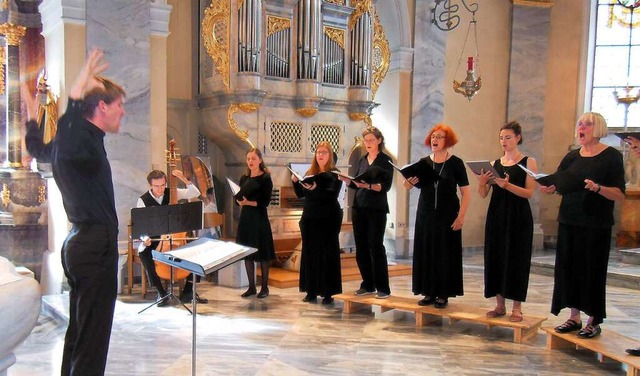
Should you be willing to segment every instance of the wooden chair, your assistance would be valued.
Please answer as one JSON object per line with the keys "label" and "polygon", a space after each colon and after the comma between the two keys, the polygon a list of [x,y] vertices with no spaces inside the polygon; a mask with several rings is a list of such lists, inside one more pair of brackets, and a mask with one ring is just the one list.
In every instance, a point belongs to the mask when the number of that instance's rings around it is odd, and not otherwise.
{"label": "wooden chair", "polygon": [[127,282],[128,286],[128,294],[132,294],[133,278],[133,271],[134,263],[140,264],[141,272],[141,279],[142,289],[141,293],[143,298],[146,296],[147,288],[147,276],[138,254],[137,249],[135,249],[133,245],[132,232],[132,227],[130,223],[127,227],[128,231],[128,256],[127,260],[128,278]]}
{"label": "wooden chair", "polygon": [[204,228],[211,228],[220,227],[221,239],[225,239],[225,215],[222,213],[204,213]]}

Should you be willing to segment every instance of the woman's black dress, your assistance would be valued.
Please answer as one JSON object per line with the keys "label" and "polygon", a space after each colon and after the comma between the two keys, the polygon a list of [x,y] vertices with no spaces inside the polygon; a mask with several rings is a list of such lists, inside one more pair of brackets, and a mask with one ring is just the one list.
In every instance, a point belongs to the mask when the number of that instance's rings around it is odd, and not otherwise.
{"label": "woman's black dress", "polygon": [[[605,302],[607,269],[611,240],[611,229],[614,223],[613,214],[614,202],[592,191],[582,189],[575,192],[564,194],[560,206],[558,218],[559,225],[554,277],[554,288],[551,311],[555,315],[559,314],[560,310],[567,307],[575,308],[593,317],[593,325],[600,324],[606,316]],[[581,157],[579,149],[569,152],[561,162],[558,171],[569,170],[581,180],[588,179],[604,186],[617,187],[625,192],[624,170],[622,156],[620,152],[611,147],[608,147],[599,154],[591,157]]]}
{"label": "woman's black dress", "polygon": [[245,193],[245,198],[250,201],[257,201],[257,206],[242,205],[237,231],[236,242],[239,244],[256,248],[259,250],[246,258],[255,261],[267,261],[275,259],[275,253],[270,222],[268,217],[267,208],[270,202],[273,185],[270,174],[265,172],[261,175],[254,177],[243,175],[240,180],[241,191]]}
{"label": "woman's black dress", "polygon": [[[485,229],[484,258],[485,297],[490,298],[499,294],[505,298],[521,302],[526,300],[529,279],[532,249],[533,231],[533,220],[529,200],[514,194],[493,184],[490,203],[487,214]],[[516,165],[506,167],[502,165],[500,159],[494,162],[494,169],[502,176],[509,175],[509,183],[525,188],[527,173]],[[524,157],[518,163],[526,168],[528,157]]]}
{"label": "woman's black dress", "polygon": [[454,155],[443,163],[434,163],[429,157],[425,157],[427,161],[440,175],[440,182],[427,184],[421,188],[416,217],[413,260],[413,293],[433,297],[440,297],[445,298],[463,295],[462,246],[462,231],[452,231],[451,227],[458,214],[460,206],[456,188],[465,186],[469,184],[464,162]]}
{"label": "woman's black dress", "polygon": [[299,182],[293,184],[297,197],[304,197],[304,206],[302,216],[299,222],[302,240],[302,250],[299,286],[301,292],[306,292],[311,295],[317,295],[328,297],[342,292],[339,238],[342,219],[342,211],[337,200],[342,184],[332,172],[325,172],[316,175],[316,188],[312,190],[304,189]]}

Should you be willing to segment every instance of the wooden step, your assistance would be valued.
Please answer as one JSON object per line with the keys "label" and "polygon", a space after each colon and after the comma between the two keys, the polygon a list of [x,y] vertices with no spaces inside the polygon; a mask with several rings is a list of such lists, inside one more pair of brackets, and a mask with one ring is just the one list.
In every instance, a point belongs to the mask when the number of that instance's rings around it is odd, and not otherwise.
{"label": "wooden step", "polygon": [[589,339],[584,339],[576,336],[577,332],[561,333],[557,333],[553,327],[543,327],[542,330],[547,334],[546,343],[546,348],[551,349],[570,348],[591,350],[596,353],[599,361],[603,362],[608,358],[622,363],[627,365],[627,376],[640,376],[640,357],[629,355],[624,350],[628,348],[635,348],[639,346],[639,341],[610,330],[604,330],[599,336]]}
{"label": "wooden step", "polygon": [[[269,278],[268,285],[281,288],[299,287],[299,273],[295,271],[291,271],[276,267],[270,267]],[[342,281],[344,282],[348,281],[361,280],[359,270],[356,265],[355,267],[342,267]],[[390,277],[406,275],[411,275],[412,269],[410,265],[390,265],[388,268]]]}
{"label": "wooden step", "polygon": [[547,318],[533,315],[525,315],[522,322],[510,322],[507,316],[495,318],[487,318],[485,309],[451,301],[446,308],[440,309],[430,306],[419,306],[417,298],[398,297],[392,295],[385,299],[377,299],[374,295],[356,296],[353,292],[334,295],[334,299],[344,301],[343,313],[348,314],[365,307],[370,312],[372,306],[380,306],[382,313],[393,309],[414,312],[417,326],[423,326],[429,322],[440,321],[442,317],[448,317],[450,324],[463,320],[474,322],[486,325],[488,329],[492,327],[507,327],[514,329],[514,342],[521,343],[534,336],[542,324]]}

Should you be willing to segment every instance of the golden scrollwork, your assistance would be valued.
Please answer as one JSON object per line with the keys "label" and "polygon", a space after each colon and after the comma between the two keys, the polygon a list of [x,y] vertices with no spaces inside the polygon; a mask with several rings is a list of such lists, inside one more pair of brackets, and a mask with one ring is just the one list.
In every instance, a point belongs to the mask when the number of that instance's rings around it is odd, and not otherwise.
{"label": "golden scrollwork", "polygon": [[16,25],[11,23],[4,23],[0,25],[0,34],[4,35],[8,45],[15,46],[20,46],[20,40],[25,36],[26,32],[26,27],[20,25]]}
{"label": "golden scrollwork", "polygon": [[372,96],[374,99],[379,86],[384,80],[389,69],[391,56],[390,55],[390,47],[384,29],[381,24],[376,10],[374,8],[374,31],[372,68],[373,72],[372,77]]}
{"label": "golden scrollwork", "polygon": [[291,20],[287,18],[276,17],[269,15],[267,18],[267,37],[277,32],[291,28]]}
{"label": "golden scrollwork", "polygon": [[10,192],[8,184],[4,183],[6,184],[3,184],[2,195],[2,201],[5,208],[8,207],[8,206],[10,202],[10,198],[11,192]]}
{"label": "golden scrollwork", "polygon": [[512,3],[515,5],[531,6],[536,7],[551,7],[554,5],[553,0],[512,0]]}
{"label": "golden scrollwork", "polygon": [[372,0],[355,0],[351,2],[353,7],[355,5],[355,11],[350,15],[349,22],[349,30],[353,29],[357,21],[364,13],[371,12],[373,8]]}
{"label": "golden scrollwork", "polygon": [[300,108],[295,111],[302,116],[307,118],[312,117],[318,112],[318,109],[317,108],[313,108],[310,107],[306,108]]}
{"label": "golden scrollwork", "polygon": [[9,7],[9,0],[3,0],[1,5],[0,8],[3,10],[7,10]]}
{"label": "golden scrollwork", "polygon": [[346,5],[346,0],[324,0],[325,2],[334,4],[339,5]]}
{"label": "golden scrollwork", "polygon": [[344,29],[335,28],[326,26],[324,28],[324,34],[328,37],[335,42],[343,49],[345,48],[345,37],[346,33]]}
{"label": "golden scrollwork", "polygon": [[256,103],[239,103],[238,106],[240,110],[246,113],[250,113],[258,110],[260,106],[260,104]]}
{"label": "golden scrollwork", "polygon": [[5,48],[0,48],[0,95],[4,95],[5,93],[5,71],[6,59]]}
{"label": "golden scrollwork", "polygon": [[226,89],[229,90],[230,86],[230,79],[229,75],[230,69],[229,56],[230,22],[230,0],[212,0],[211,4],[205,10],[205,14],[202,23],[202,30],[203,41],[206,49],[213,61],[217,71],[221,76]]}
{"label": "golden scrollwork", "polygon": [[47,197],[46,196],[47,191],[46,190],[46,186],[42,185],[37,187],[38,189],[38,196],[37,200],[39,204],[41,204],[45,202]]}
{"label": "golden scrollwork", "polygon": [[[234,104],[229,107],[227,115],[229,126],[235,135],[243,141],[247,143],[252,147],[255,147],[253,143],[248,139],[249,132],[245,130],[240,130],[233,116],[239,111],[248,112],[256,111],[254,110],[249,110],[251,107],[246,104]],[[254,107],[257,109],[259,107]]]}
{"label": "golden scrollwork", "polygon": [[373,126],[371,118],[369,114],[365,113],[349,113],[349,118],[353,121],[364,121],[367,127],[371,127]]}

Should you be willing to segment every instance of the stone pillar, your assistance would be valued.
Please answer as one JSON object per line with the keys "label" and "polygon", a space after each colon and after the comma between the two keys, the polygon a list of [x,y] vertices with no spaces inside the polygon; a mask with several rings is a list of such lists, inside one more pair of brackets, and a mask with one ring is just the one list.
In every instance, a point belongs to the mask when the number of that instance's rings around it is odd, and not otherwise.
{"label": "stone pillar", "polygon": [[[443,120],[444,110],[446,32],[440,30],[431,23],[431,7],[435,0],[416,2],[414,67],[412,87],[420,89],[413,92],[413,108],[409,149],[410,153],[408,160],[416,161],[424,156],[427,152],[424,142],[425,137],[433,126]],[[409,209],[409,221],[407,225],[412,235],[415,224],[415,216],[420,190],[414,188],[410,192]]]}
{"label": "stone pillar", "polygon": [[0,24],[0,34],[5,35],[6,45],[5,55],[6,59],[6,137],[5,142],[7,153],[4,163],[5,167],[17,168],[22,167],[22,146],[20,92],[20,72],[19,49],[20,41],[24,36],[26,32],[26,27],[9,23]]}
{"label": "stone pillar", "polygon": [[[523,143],[519,149],[526,155],[534,157],[541,167],[543,159],[543,142],[544,112],[545,94],[547,83],[548,39],[550,27],[550,7],[554,5],[550,0],[536,1],[513,0],[511,54],[509,77],[507,116],[508,121],[515,120],[521,124],[523,133]],[[543,233],[539,218],[540,208],[539,203],[540,199],[537,194],[530,201],[534,222],[534,249],[543,249]]]}

